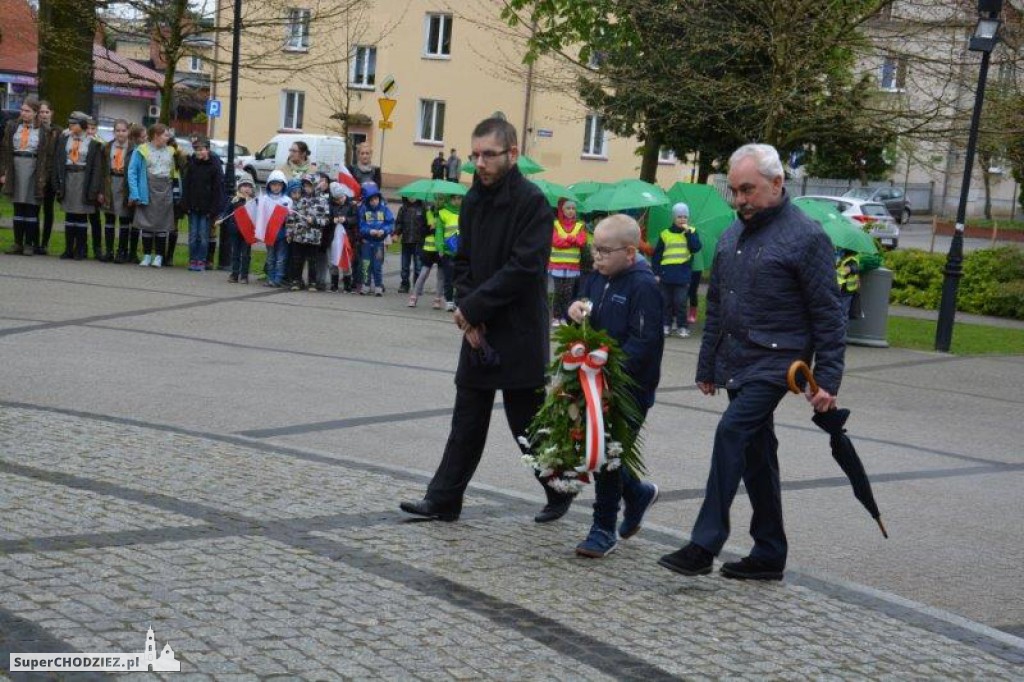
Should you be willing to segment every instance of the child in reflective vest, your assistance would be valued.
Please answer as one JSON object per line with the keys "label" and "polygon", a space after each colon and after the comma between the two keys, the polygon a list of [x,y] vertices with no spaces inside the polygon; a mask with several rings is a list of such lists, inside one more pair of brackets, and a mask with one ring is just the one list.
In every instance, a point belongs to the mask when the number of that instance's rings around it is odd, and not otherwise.
{"label": "child in reflective vest", "polygon": [[689,337],[687,301],[691,277],[693,254],[701,250],[701,244],[694,228],[688,226],[689,210],[687,204],[680,202],[673,206],[673,224],[661,232],[652,257],[652,268],[659,282],[664,301],[664,318],[663,334],[668,337],[673,331],[673,320],[676,334],[683,338]]}
{"label": "child in reflective vest", "polygon": [[837,281],[840,292],[840,300],[844,313],[844,322],[848,323],[849,319],[858,319],[861,315],[859,302],[860,266],[857,253],[839,247],[836,251],[836,265]]}
{"label": "child in reflective vest", "polygon": [[562,197],[558,202],[552,238],[552,247],[548,268],[552,283],[552,328],[565,323],[568,304],[573,300],[575,287],[580,274],[581,251],[587,242],[587,233],[582,221],[577,220],[577,211],[575,202]]}

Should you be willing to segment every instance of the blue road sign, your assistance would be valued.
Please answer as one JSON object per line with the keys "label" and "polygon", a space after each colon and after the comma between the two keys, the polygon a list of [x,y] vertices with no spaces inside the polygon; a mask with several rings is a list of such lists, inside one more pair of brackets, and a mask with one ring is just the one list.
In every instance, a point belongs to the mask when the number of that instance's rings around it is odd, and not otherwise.
{"label": "blue road sign", "polygon": [[207,101],[206,112],[209,117],[213,118],[217,118],[221,116],[221,100],[211,99]]}

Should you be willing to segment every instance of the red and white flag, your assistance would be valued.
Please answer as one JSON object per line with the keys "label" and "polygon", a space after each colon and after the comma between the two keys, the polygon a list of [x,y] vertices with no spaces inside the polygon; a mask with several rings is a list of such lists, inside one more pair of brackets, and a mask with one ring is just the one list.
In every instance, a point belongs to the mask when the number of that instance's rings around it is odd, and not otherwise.
{"label": "red and white flag", "polygon": [[234,210],[233,216],[237,229],[241,235],[250,246],[258,240],[256,234],[256,226],[258,221],[257,208],[257,201],[249,199],[244,205],[240,206]]}
{"label": "red and white flag", "polygon": [[338,268],[341,272],[350,272],[352,265],[353,253],[351,244],[342,225],[338,225],[335,230],[334,238],[331,245],[329,255],[330,263]]}
{"label": "red and white flag", "polygon": [[361,190],[359,182],[353,177],[345,165],[341,165],[339,169],[337,181],[351,191],[350,197],[356,201],[360,200]]}
{"label": "red and white flag", "polygon": [[255,235],[259,241],[262,241],[269,246],[274,245],[279,232],[283,227],[289,211],[289,206],[278,203],[265,197],[258,205]]}

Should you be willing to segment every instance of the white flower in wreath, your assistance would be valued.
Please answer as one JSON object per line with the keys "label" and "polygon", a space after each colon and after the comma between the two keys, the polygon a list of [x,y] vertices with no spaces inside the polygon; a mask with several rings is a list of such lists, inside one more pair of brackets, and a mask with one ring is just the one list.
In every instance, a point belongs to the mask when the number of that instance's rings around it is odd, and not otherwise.
{"label": "white flower in wreath", "polygon": [[531,445],[530,441],[524,436],[519,436],[516,440],[519,445],[526,449],[530,449]]}
{"label": "white flower in wreath", "polygon": [[606,451],[609,457],[616,458],[620,456],[623,452],[623,447],[621,443],[617,441],[608,441],[606,447]]}
{"label": "white flower in wreath", "polygon": [[621,467],[621,459],[617,457],[609,458],[605,465],[605,469],[608,471],[613,471]]}

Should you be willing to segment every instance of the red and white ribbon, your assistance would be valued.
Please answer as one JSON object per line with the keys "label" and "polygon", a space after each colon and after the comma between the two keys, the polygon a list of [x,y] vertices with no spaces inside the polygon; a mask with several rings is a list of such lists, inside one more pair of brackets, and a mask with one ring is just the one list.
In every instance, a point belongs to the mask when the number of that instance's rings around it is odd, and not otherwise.
{"label": "red and white ribbon", "polygon": [[605,429],[602,397],[605,386],[603,369],[608,360],[608,348],[603,346],[587,354],[579,371],[580,380],[584,393],[586,405],[586,427],[585,470],[589,472],[596,471],[606,463]]}

